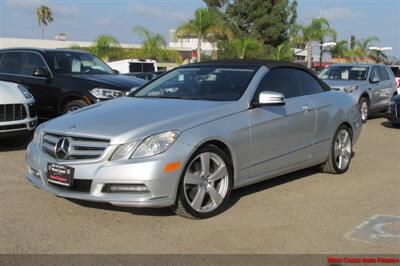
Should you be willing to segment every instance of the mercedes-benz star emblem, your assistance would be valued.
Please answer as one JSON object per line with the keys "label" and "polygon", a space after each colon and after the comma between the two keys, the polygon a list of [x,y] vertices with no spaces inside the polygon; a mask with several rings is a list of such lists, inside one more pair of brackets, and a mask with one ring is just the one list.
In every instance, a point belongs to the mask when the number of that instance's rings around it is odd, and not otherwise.
{"label": "mercedes-benz star emblem", "polygon": [[63,137],[65,138],[60,138],[58,142],[56,143],[55,148],[55,154],[57,158],[64,160],[68,158],[71,147],[71,142],[69,138],[67,138]]}

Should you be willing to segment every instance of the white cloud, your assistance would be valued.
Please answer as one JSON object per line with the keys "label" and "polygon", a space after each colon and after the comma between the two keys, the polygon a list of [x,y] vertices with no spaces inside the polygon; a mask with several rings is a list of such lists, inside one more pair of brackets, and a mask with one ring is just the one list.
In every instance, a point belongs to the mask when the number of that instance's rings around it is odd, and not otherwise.
{"label": "white cloud", "polygon": [[139,3],[135,1],[130,1],[128,5],[129,11],[133,14],[142,16],[157,20],[166,21],[175,21],[182,22],[189,19],[193,16],[193,12],[186,12],[174,9],[173,4],[169,7],[161,6],[156,6],[155,4],[151,5],[152,6]]}
{"label": "white cloud", "polygon": [[57,15],[64,16],[69,16],[76,15],[79,13],[79,9],[77,5],[71,4],[65,4],[57,3],[57,1],[51,0],[5,0],[6,5],[11,8],[16,9],[27,11],[32,11],[33,13],[35,9],[41,5],[45,5],[49,7],[53,12],[56,18]]}
{"label": "white cloud", "polygon": [[355,12],[347,8],[339,7],[331,7],[333,8],[323,9],[325,10],[320,10],[320,16],[325,18],[329,20],[349,20],[358,19],[361,17],[361,13],[357,12]]}
{"label": "white cloud", "polygon": [[100,18],[94,21],[94,24],[98,26],[107,27],[117,26],[121,26],[124,24],[121,21],[113,17],[102,17],[104,18]]}

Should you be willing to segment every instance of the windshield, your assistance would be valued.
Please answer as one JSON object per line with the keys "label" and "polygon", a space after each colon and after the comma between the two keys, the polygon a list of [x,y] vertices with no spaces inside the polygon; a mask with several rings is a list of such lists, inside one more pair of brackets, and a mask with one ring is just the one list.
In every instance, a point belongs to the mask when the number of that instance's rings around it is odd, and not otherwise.
{"label": "windshield", "polygon": [[90,54],[85,53],[65,52],[50,52],[46,53],[49,63],[51,70],[56,73],[63,74],[113,74],[112,69],[98,58]]}
{"label": "windshield", "polygon": [[319,75],[320,78],[324,80],[365,80],[367,79],[369,67],[357,66],[330,66],[322,71]]}
{"label": "windshield", "polygon": [[216,67],[205,66],[203,67],[194,67],[180,68],[176,69],[143,87],[140,91],[136,92],[132,97],[144,97],[173,98],[199,100],[230,101],[238,100],[243,94],[257,69],[256,67]]}

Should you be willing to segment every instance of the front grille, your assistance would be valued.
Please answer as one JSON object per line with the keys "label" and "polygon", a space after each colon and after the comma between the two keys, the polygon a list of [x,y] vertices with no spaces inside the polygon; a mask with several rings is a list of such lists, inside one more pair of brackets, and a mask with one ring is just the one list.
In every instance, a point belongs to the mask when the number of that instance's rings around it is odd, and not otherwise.
{"label": "front grille", "polygon": [[26,124],[19,124],[15,125],[10,125],[4,126],[0,126],[0,131],[15,130],[26,129]]}
{"label": "front grille", "polygon": [[26,119],[27,115],[27,113],[24,105],[22,104],[9,104],[5,105],[0,105],[0,122],[18,121],[21,120]]}
{"label": "front grille", "polygon": [[[57,159],[64,160],[79,160],[96,159],[101,157],[108,146],[110,140],[81,137],[69,136],[47,133],[43,135],[42,144],[42,149],[44,152]],[[67,154],[61,154],[64,156],[56,155],[56,149],[58,143],[59,147],[63,139],[69,140],[68,141],[69,146]]]}
{"label": "front grille", "polygon": [[74,179],[73,184],[71,187],[67,187],[65,186],[52,183],[49,182],[49,185],[56,187],[63,190],[69,191],[84,192],[89,193],[91,188],[92,180],[86,180],[78,179]]}

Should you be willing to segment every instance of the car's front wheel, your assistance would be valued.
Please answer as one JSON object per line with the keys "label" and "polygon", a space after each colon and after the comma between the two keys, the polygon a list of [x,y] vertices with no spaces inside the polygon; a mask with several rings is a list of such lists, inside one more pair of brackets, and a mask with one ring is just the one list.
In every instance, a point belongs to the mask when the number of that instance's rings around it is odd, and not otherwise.
{"label": "car's front wheel", "polygon": [[179,188],[176,205],[174,207],[175,213],[181,216],[192,219],[207,218],[211,217],[221,212],[228,201],[233,182],[233,168],[231,162],[223,151],[214,145],[206,145],[195,152],[188,161],[181,178]]}
{"label": "car's front wheel", "polygon": [[352,134],[350,128],[346,125],[341,125],[335,133],[331,146],[328,160],[323,167],[323,171],[328,173],[335,174],[341,174],[347,171],[349,167],[353,155]]}
{"label": "car's front wheel", "polygon": [[70,102],[66,103],[63,109],[63,114],[70,113],[80,109],[89,105],[84,101],[82,100],[74,100]]}

